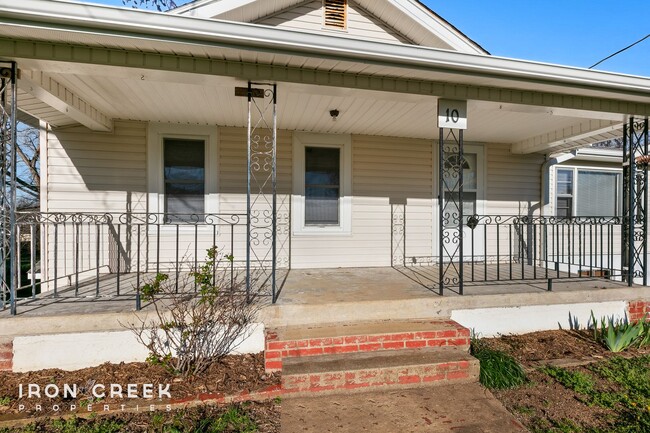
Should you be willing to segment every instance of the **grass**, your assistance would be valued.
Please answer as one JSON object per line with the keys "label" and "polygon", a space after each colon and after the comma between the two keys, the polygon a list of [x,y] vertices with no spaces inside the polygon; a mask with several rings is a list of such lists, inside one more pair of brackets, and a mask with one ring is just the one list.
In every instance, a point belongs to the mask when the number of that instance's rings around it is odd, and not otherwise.
{"label": "grass", "polygon": [[163,412],[152,413],[149,418],[137,424],[143,428],[136,430],[132,429],[133,421],[126,416],[118,416],[92,417],[87,419],[74,417],[66,419],[56,419],[45,422],[30,424],[22,428],[0,428],[0,433],[116,433],[126,431],[141,431],[165,433],[253,433],[258,431],[257,425],[246,412],[248,406],[244,404],[240,406],[231,406],[220,414],[215,414],[207,409],[189,409],[179,410],[171,413]]}
{"label": "grass", "polygon": [[522,368],[516,360],[503,352],[492,349],[483,344],[479,339],[473,338],[471,344],[471,354],[480,361],[480,375],[479,380],[482,385],[489,389],[504,389],[515,388],[522,385],[526,382],[526,376]]}
{"label": "grass", "polygon": [[[585,404],[597,406],[611,410],[612,418],[611,426],[605,431],[610,433],[623,433],[650,432],[650,355],[630,359],[619,357],[615,357],[609,360],[596,363],[587,367],[588,372],[579,371],[557,367],[547,366],[539,370],[551,377],[565,387],[572,390],[581,396]],[[529,426],[533,432],[606,433],[602,431],[591,429],[584,429],[566,420],[538,420],[535,425]],[[597,386],[597,379],[603,381],[608,386],[602,387]]]}

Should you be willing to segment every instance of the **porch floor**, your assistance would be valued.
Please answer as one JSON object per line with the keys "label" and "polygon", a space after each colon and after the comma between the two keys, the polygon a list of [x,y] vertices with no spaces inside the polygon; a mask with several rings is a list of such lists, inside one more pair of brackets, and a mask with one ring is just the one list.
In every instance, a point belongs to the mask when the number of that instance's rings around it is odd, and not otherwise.
{"label": "porch floor", "polygon": [[[423,266],[364,268],[312,269],[290,270],[279,296],[277,304],[324,304],[328,303],[410,299],[434,296],[438,298],[438,266]],[[476,265],[473,282],[471,267],[465,266],[464,296],[530,293],[546,292],[548,288],[545,269],[525,266],[523,272],[526,281],[520,280],[509,281],[510,266],[501,265],[499,272],[501,281],[482,281],[487,273],[488,279],[497,280],[497,265],[488,265],[486,273],[483,265]],[[552,290],[556,292],[577,291],[622,288],[627,287],[626,283],[601,278],[583,277],[567,278],[566,273],[560,273],[561,279],[553,279]],[[458,287],[450,287],[444,289],[444,296],[459,296]],[[513,272],[513,278],[521,278],[523,269],[519,266]],[[556,277],[558,273],[549,271],[549,278]]]}
{"label": "porch floor", "polygon": [[[415,266],[408,267],[350,268],[322,269],[296,269],[289,271],[278,271],[278,284],[281,288],[277,302],[278,306],[302,305],[316,305],[351,302],[410,300],[422,298],[440,298],[437,287],[438,266]],[[135,311],[137,274],[120,274],[120,295],[117,294],[117,275],[111,274],[79,282],[78,297],[73,285],[58,289],[59,297],[55,298],[49,292],[39,295],[34,299],[21,299],[17,305],[18,316],[54,316],[103,313],[121,313]],[[502,295],[546,292],[548,287],[544,269],[525,267],[523,273],[526,278],[533,278],[535,271],[540,279],[525,281],[497,281],[493,282],[477,281],[484,278],[485,273],[482,264],[480,270],[476,267],[475,282],[471,282],[471,269],[466,266],[464,296]],[[561,278],[553,281],[553,292],[594,291],[604,289],[627,288],[627,284],[607,279],[586,277],[566,279],[566,273]],[[445,288],[444,297],[458,297],[458,287]],[[487,274],[489,278],[496,278],[496,265],[488,265]],[[154,274],[140,274],[140,284],[154,277]],[[509,278],[509,271],[503,265],[499,275],[504,279]],[[8,308],[0,312],[0,318],[10,318]],[[512,276],[521,278],[522,272],[520,265]],[[152,309],[144,302],[141,307],[145,312]],[[99,282],[99,296],[96,298],[97,282]],[[270,304],[270,297],[266,297],[263,302]],[[556,276],[555,272],[549,272],[549,277]]]}

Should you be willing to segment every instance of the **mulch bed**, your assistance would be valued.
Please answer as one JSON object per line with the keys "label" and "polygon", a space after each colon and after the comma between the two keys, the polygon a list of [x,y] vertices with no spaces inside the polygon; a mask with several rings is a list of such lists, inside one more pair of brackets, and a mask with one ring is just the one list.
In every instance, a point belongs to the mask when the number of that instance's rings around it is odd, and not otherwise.
{"label": "mulch bed", "polygon": [[[74,404],[77,409],[87,407],[88,403],[95,405],[111,405],[111,410],[118,409],[126,402],[147,405],[154,403],[165,403],[161,400],[116,398],[93,399],[91,389],[94,384],[105,384],[108,397],[110,384],[120,384],[124,389],[125,398],[127,384],[153,384],[155,396],[159,385],[170,384],[171,404],[176,400],[183,400],[203,394],[223,394],[230,395],[245,391],[251,392],[279,385],[280,377],[278,373],[269,374],[264,371],[264,354],[253,354],[228,356],[211,366],[207,372],[198,377],[182,378],[171,373],[161,366],[147,363],[129,363],[113,364],[107,363],[100,366],[73,371],[50,369],[24,373],[0,372],[0,401],[9,396],[9,404],[0,407],[0,421],[19,412],[19,404],[26,406],[20,413],[24,416],[54,414],[54,406],[58,405],[61,414],[70,412],[70,405]],[[75,401],[63,399],[63,384],[78,384],[79,394]],[[44,387],[49,384],[56,384],[61,390],[58,398],[47,398],[44,394]],[[39,384],[41,391],[41,398],[26,398],[28,384]],[[23,385],[24,398],[19,399],[19,384]],[[36,412],[36,405],[41,405],[41,411]],[[142,388],[137,388],[140,394]]]}
{"label": "mulch bed", "polygon": [[[528,369],[550,364],[558,364],[569,365],[573,363],[582,364],[612,357],[618,355],[609,351],[601,345],[594,341],[592,331],[554,330],[552,331],[543,331],[520,335],[510,335],[497,338],[487,338],[482,340],[491,348],[507,353],[512,356],[524,367]],[[635,356],[650,353],[650,348],[630,348],[618,356]]]}

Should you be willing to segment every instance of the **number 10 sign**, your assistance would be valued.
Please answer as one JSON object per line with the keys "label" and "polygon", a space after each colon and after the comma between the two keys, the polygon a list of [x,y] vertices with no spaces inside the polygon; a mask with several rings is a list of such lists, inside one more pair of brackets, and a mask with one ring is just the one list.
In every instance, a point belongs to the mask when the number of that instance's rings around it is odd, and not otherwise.
{"label": "number 10 sign", "polygon": [[438,128],[463,129],[467,129],[467,101],[438,99]]}

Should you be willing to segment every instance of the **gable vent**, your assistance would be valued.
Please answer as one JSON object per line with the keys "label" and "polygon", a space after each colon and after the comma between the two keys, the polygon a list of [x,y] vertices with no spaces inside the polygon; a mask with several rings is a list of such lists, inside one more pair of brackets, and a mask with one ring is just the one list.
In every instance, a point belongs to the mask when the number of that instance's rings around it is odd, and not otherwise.
{"label": "gable vent", "polygon": [[341,29],[346,29],[347,0],[323,0],[324,8],[324,25],[327,27],[331,27]]}

